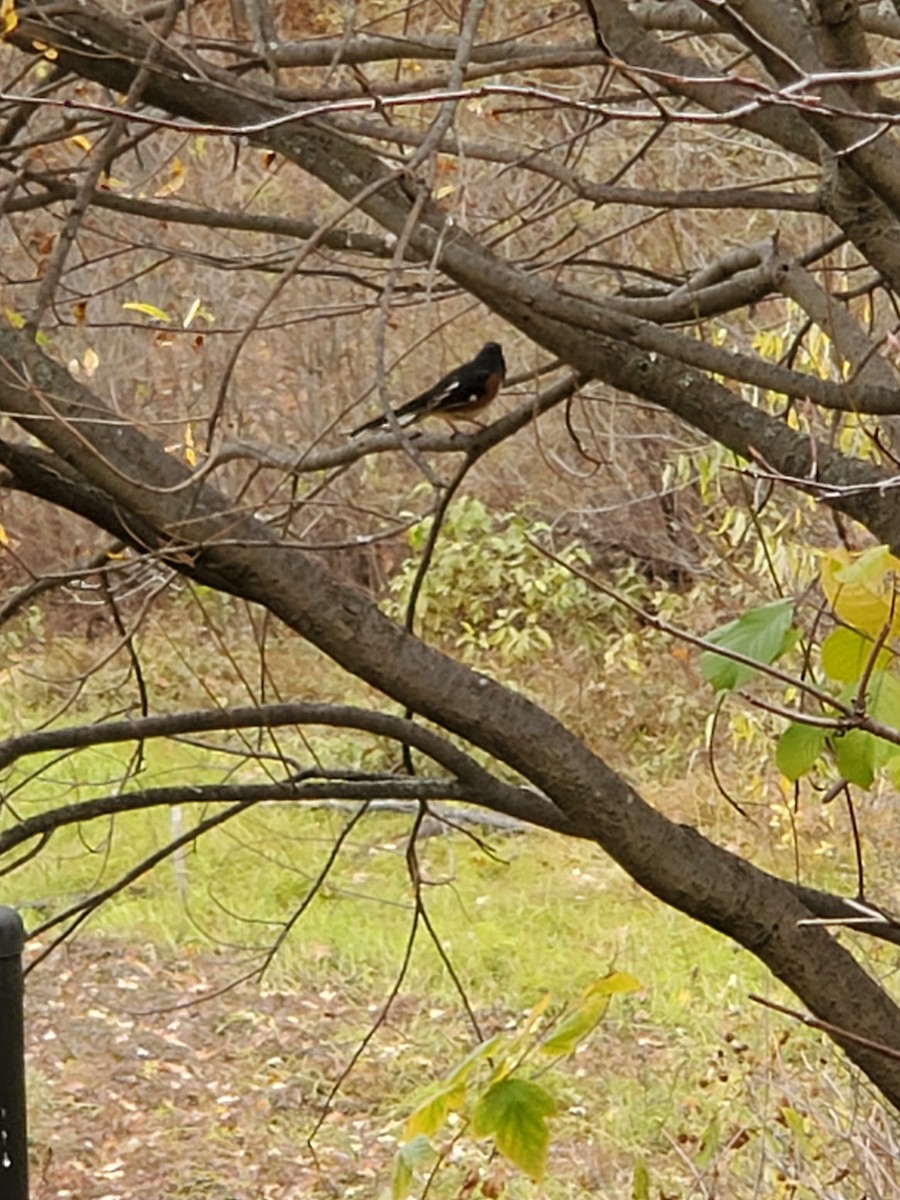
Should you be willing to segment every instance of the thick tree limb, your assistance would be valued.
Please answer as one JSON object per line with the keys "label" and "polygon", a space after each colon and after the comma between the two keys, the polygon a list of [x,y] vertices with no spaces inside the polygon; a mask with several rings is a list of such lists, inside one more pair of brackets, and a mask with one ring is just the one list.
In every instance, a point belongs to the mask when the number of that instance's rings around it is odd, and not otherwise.
{"label": "thick tree limb", "polygon": [[[890,1044],[900,1040],[900,1012],[883,990],[825,930],[798,924],[810,914],[787,885],[659,813],[557,721],[524,698],[426,646],[380,614],[370,602],[299,551],[282,546],[263,523],[233,512],[228,501],[205,484],[192,481],[187,468],[113,414],[19,333],[0,331],[0,403],[74,468],[163,536],[197,545],[190,567],[201,579],[258,602],[349,670],[417,713],[478,746],[520,773],[563,812],[573,834],[594,839],[652,894],[735,939],[762,959],[820,1018],[838,1027],[851,1024],[865,1037]],[[873,1080],[890,1101],[900,1108],[900,1063],[888,1061],[860,1044],[844,1043],[844,1050]]]}
{"label": "thick tree limb", "polygon": [[[132,519],[142,522],[171,554],[183,547],[183,570],[262,606],[347,669],[419,715],[473,744],[521,775],[563,813],[572,834],[595,840],[653,895],[736,940],[759,958],[832,1029],[851,1028],[866,1043],[834,1036],[889,1100],[900,1108],[900,1063],[879,1054],[873,1045],[900,1045],[900,1011],[883,989],[824,928],[802,925],[811,914],[790,886],[660,814],[567,729],[528,700],[420,642],[380,614],[370,602],[298,550],[280,543],[271,528],[242,511],[115,413],[50,359],[22,332],[0,329],[0,404],[29,432]],[[816,469],[824,481],[874,483],[885,476],[787,428],[677,358],[641,342],[644,331],[628,318],[549,286],[487,253],[475,240],[448,223],[439,206],[426,201],[412,236],[412,249],[587,377],[597,377],[669,409],[747,458],[758,454],[784,474],[801,478]],[[391,175],[379,159],[320,120],[271,128],[259,137],[350,201],[366,191],[362,211],[400,237],[415,203],[409,181]],[[147,33],[86,4],[43,21],[48,5],[26,4],[13,38],[29,53],[35,37],[58,48],[61,66],[125,92],[145,54]],[[238,128],[282,110],[265,95],[183,55],[160,53],[145,94],[148,102],[183,116]],[[876,498],[857,492],[840,503],[887,541],[900,542],[900,501],[891,493]],[[820,145],[795,114],[763,113],[753,127],[801,147]],[[599,9],[617,16],[619,5],[605,2]]]}

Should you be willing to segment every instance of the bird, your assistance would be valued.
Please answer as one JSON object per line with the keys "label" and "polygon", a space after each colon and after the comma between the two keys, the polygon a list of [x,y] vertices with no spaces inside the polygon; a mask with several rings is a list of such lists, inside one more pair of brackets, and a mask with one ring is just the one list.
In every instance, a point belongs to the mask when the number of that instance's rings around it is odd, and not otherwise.
{"label": "bird", "polygon": [[[484,344],[473,359],[453,369],[425,391],[392,411],[400,426],[407,426],[431,416],[438,416],[451,421],[457,417],[470,420],[496,397],[505,379],[506,365],[500,344],[492,341]],[[367,431],[390,427],[388,416],[381,415],[352,430],[349,436],[356,437]]]}

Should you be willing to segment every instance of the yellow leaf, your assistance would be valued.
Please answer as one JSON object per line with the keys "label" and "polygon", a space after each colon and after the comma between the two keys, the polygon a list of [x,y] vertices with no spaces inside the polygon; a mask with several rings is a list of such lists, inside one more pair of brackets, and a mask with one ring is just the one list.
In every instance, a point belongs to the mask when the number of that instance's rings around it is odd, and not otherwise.
{"label": "yellow leaf", "polygon": [[67,139],[68,143],[80,149],[88,154],[92,149],[92,142],[85,136],[80,134],[76,134]]}
{"label": "yellow leaf", "polygon": [[20,330],[25,327],[26,320],[23,314],[15,310],[9,309],[5,309],[4,314],[9,325],[16,330]]}
{"label": "yellow leaf", "polygon": [[15,0],[3,0],[0,4],[0,32],[4,36],[14,30],[18,24],[18,16],[15,11]]}
{"label": "yellow leaf", "polygon": [[155,193],[155,197],[163,197],[174,194],[180,190],[184,183],[184,167],[180,159],[177,158],[173,160],[170,177],[168,181],[160,186]]}
{"label": "yellow leaf", "polygon": [[533,1007],[527,1015],[522,1025],[519,1035],[523,1037],[528,1035],[550,1006],[551,1001],[551,997],[549,993],[545,993],[542,997]]}
{"label": "yellow leaf", "polygon": [[1,522],[0,525],[0,542],[4,545],[9,545],[9,537],[5,528]]}
{"label": "yellow leaf", "polygon": [[199,311],[201,306],[201,301],[199,297],[194,299],[182,323],[185,329],[189,328]]}
{"label": "yellow leaf", "polygon": [[85,372],[89,379],[95,374],[100,362],[99,355],[92,347],[88,347],[85,351],[82,360]]}
{"label": "yellow leaf", "polygon": [[639,989],[641,985],[637,979],[628,973],[616,971],[592,981],[585,989],[583,994],[584,998],[600,995],[604,996],[634,991]]}
{"label": "yellow leaf", "polygon": [[171,317],[164,311],[152,305],[136,301],[134,302],[126,302],[121,305],[123,309],[137,312],[167,324],[171,322]]}
{"label": "yellow leaf", "polygon": [[900,562],[886,546],[877,546],[855,555],[843,548],[838,548],[823,556],[821,571],[821,581],[824,592],[835,613],[851,627],[876,638],[887,625],[893,634],[900,630],[900,603],[895,598],[896,585],[900,577]]}
{"label": "yellow leaf", "polygon": [[191,423],[188,423],[185,428],[184,445],[185,459],[188,465],[192,467],[196,465],[197,458],[196,451],[196,446]]}

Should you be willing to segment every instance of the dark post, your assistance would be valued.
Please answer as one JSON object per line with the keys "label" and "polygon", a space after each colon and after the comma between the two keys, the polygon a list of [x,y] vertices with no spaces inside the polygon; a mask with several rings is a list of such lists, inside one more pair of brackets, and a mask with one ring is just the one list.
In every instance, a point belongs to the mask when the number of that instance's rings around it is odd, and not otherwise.
{"label": "dark post", "polygon": [[28,1200],[27,1122],[26,1113],[22,955],[24,944],[24,928],[19,914],[12,908],[0,905],[0,1197],[4,1200]]}

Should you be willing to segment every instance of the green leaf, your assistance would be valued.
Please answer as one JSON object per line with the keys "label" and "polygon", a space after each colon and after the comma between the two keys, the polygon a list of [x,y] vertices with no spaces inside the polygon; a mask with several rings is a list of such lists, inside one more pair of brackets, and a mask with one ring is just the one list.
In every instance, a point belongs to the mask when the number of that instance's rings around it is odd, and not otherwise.
{"label": "green leaf", "polygon": [[472,1132],[477,1136],[492,1135],[496,1148],[502,1155],[536,1181],[543,1177],[549,1141],[549,1132],[546,1119],[557,1111],[555,1102],[546,1090],[533,1082],[509,1077],[492,1085],[478,1101],[472,1118]]}
{"label": "green leaf", "polygon": [[896,753],[888,758],[885,764],[885,770],[895,790],[900,790],[900,753]]}
{"label": "green leaf", "polygon": [[695,1167],[701,1171],[706,1169],[712,1162],[716,1156],[721,1146],[721,1134],[719,1116],[714,1116],[707,1125],[702,1135],[699,1148],[695,1153],[694,1158]]}
{"label": "green leaf", "polygon": [[801,1113],[788,1105],[783,1105],[780,1110],[785,1124],[792,1135],[795,1144],[802,1154],[807,1154],[810,1142],[810,1138],[806,1121]]}
{"label": "green leaf", "polygon": [[[771,663],[791,645],[794,639],[792,635],[793,603],[788,600],[781,600],[747,611],[738,618],[710,632],[704,640],[724,649],[743,655],[762,665]],[[701,671],[716,691],[732,691],[744,685],[754,674],[754,669],[710,651],[705,651],[700,658]]]}
{"label": "green leaf", "polygon": [[884,671],[873,673],[867,698],[868,709],[871,715],[884,724],[896,729],[900,728],[900,680],[894,675]]}
{"label": "green leaf", "polygon": [[417,1135],[432,1136],[441,1128],[450,1112],[459,1110],[464,1104],[467,1096],[467,1078],[475,1066],[484,1059],[490,1056],[505,1035],[500,1033],[481,1043],[443,1080],[429,1090],[426,1097],[408,1117],[405,1128],[406,1139],[412,1139]]}
{"label": "green leaf", "polygon": [[541,1045],[541,1050],[548,1055],[558,1056],[571,1054],[581,1040],[590,1034],[604,1016],[611,996],[618,993],[636,990],[640,985],[632,976],[621,972],[615,972],[592,982],[585,990],[578,1006],[559,1023],[552,1036]]}
{"label": "green leaf", "polygon": [[840,774],[851,783],[866,789],[870,788],[874,779],[877,749],[877,739],[866,731],[855,729],[832,739],[832,747]]}
{"label": "green leaf", "polygon": [[412,1187],[414,1171],[434,1156],[434,1151],[425,1135],[418,1135],[400,1146],[395,1154],[391,1178],[391,1192],[392,1200],[405,1200]]}
{"label": "green leaf", "polygon": [[[856,630],[840,627],[831,631],[822,644],[821,651],[821,666],[830,679],[844,683],[853,683],[859,680],[874,648],[873,640],[860,634]],[[886,667],[889,655],[883,650],[879,652],[877,664],[881,669]]]}
{"label": "green leaf", "polygon": [[486,1058],[490,1057],[507,1036],[501,1032],[478,1044],[450,1073],[447,1077],[447,1082],[453,1085],[463,1084],[475,1066]]}
{"label": "green leaf", "polygon": [[632,1180],[631,1200],[650,1200],[650,1187],[649,1170],[644,1156],[639,1156],[635,1161]]}
{"label": "green leaf", "polygon": [[549,1055],[558,1056],[571,1054],[579,1042],[594,1030],[605,1014],[609,1004],[609,996],[597,996],[584,1001],[559,1024],[552,1037],[541,1045],[541,1051]]}
{"label": "green leaf", "polygon": [[775,760],[780,773],[793,783],[809,771],[821,755],[827,739],[827,734],[825,730],[801,723],[792,723],[781,734],[776,745]]}
{"label": "green leaf", "polygon": [[843,584],[848,585],[865,584],[880,585],[893,566],[898,562],[892,555],[888,546],[883,544],[868,548],[855,557],[836,573],[836,578]]}

